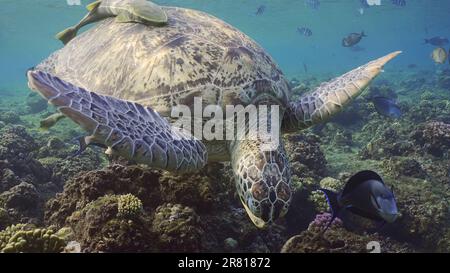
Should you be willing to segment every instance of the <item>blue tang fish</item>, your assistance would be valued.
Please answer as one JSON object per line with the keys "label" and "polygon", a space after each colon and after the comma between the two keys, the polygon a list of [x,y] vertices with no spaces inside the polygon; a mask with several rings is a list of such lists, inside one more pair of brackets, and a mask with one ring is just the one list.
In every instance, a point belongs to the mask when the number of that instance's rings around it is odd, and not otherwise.
{"label": "blue tang fish", "polygon": [[324,232],[329,228],[334,219],[340,215],[345,210],[368,219],[383,223],[391,223],[395,221],[399,215],[394,194],[385,184],[382,178],[377,173],[367,170],[358,173],[351,177],[347,182],[342,192],[338,193],[325,189],[319,189],[326,195],[328,203],[332,212],[332,218],[325,229]]}
{"label": "blue tang fish", "polygon": [[396,119],[400,118],[402,115],[402,111],[398,105],[391,99],[385,97],[379,96],[375,97],[373,97],[369,100],[373,103],[376,110],[379,114],[388,117]]}

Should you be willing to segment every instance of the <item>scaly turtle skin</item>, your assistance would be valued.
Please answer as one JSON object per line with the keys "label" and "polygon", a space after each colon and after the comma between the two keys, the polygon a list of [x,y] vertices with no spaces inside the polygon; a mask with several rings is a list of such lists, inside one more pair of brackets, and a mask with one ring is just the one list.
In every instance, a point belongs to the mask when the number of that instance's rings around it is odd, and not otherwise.
{"label": "scaly turtle skin", "polygon": [[30,88],[37,91],[60,111],[85,129],[90,134],[84,140],[85,145],[94,143],[107,146],[107,153],[119,154],[136,162],[162,169],[181,172],[197,170],[209,162],[231,160],[239,196],[252,221],[259,227],[267,226],[286,213],[291,200],[290,169],[282,142],[273,150],[262,149],[266,142],[261,139],[249,139],[229,141],[207,141],[195,138],[174,128],[168,121],[172,108],[177,105],[193,106],[196,97],[202,97],[204,105],[217,105],[224,109],[226,105],[264,105],[280,107],[283,131],[297,131],[326,120],[362,92],[369,82],[379,74],[383,66],[400,52],[395,52],[365,65],[318,87],[315,91],[295,101],[291,101],[291,91],[281,71],[269,55],[249,37],[222,21],[205,13],[188,9],[163,7],[168,16],[168,24],[162,28],[140,24],[120,24],[109,18],[74,39],[63,48],[50,56],[28,74]]}

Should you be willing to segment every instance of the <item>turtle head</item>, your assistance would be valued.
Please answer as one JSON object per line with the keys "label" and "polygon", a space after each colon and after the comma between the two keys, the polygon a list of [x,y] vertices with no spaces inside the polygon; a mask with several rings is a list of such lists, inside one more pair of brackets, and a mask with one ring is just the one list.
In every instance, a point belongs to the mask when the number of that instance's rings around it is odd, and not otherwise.
{"label": "turtle head", "polygon": [[247,213],[254,224],[260,228],[264,228],[272,224],[287,212],[291,198],[290,173],[289,164],[283,148],[280,144],[277,150],[269,151],[261,151],[257,141],[246,140],[240,142],[233,147],[232,156],[232,163],[235,176],[235,181],[238,194],[241,201]]}

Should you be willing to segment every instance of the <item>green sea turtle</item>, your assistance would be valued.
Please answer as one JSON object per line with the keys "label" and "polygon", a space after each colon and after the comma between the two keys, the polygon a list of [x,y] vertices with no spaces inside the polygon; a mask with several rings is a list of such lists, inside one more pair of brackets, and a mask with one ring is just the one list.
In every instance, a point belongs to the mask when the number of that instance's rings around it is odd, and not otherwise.
{"label": "green sea turtle", "polygon": [[110,17],[115,17],[118,22],[126,23],[131,22],[156,25],[164,25],[167,21],[167,15],[159,6],[149,1],[143,0],[98,0],[88,5],[87,8],[89,12],[77,25],[66,29],[56,35],[56,38],[60,40],[65,44],[66,44],[77,35],[77,32],[84,26],[104,19]]}
{"label": "green sea turtle", "polygon": [[291,180],[289,163],[281,140],[273,151],[260,148],[266,144],[263,139],[216,140],[210,141],[193,137],[174,129],[169,120],[172,108],[177,105],[193,106],[196,97],[202,97],[204,105],[217,105],[223,109],[230,105],[263,105],[280,106],[281,132],[295,132],[327,120],[360,94],[381,71],[383,66],[401,52],[395,52],[360,67],[321,85],[311,93],[304,95],[296,101],[291,98],[291,90],[282,72],[265,50],[250,38],[232,26],[204,12],[181,8],[162,7],[169,17],[166,27],[157,27],[140,24],[121,24],[110,18],[102,21],[96,26],[80,35],[28,72],[29,88],[37,91],[61,112],[84,128],[89,134],[84,140],[85,144],[98,144],[107,148],[107,153],[118,154],[135,162],[170,171],[187,172],[202,169],[208,162],[230,161],[234,171],[236,188],[240,199],[252,221],[259,227],[267,226],[286,213],[291,200]]}

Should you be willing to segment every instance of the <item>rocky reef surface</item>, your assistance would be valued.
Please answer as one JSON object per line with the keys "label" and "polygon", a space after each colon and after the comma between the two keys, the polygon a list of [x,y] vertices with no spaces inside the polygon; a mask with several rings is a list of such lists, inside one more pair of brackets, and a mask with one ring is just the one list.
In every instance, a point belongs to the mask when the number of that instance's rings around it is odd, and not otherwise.
{"label": "rocky reef surface", "polygon": [[[36,96],[25,94],[15,99],[0,100],[0,252],[282,252],[286,253],[329,252],[370,252],[379,250],[383,252],[450,252],[450,156],[450,95],[448,83],[450,72],[444,70],[426,78],[422,75],[408,73],[380,79],[346,109],[327,123],[299,133],[283,136],[292,169],[293,198],[291,207],[286,216],[269,229],[260,231],[249,220],[236,194],[231,169],[228,163],[209,165],[197,173],[179,175],[108,159],[99,148],[89,148],[80,156],[72,157],[78,147],[73,139],[83,134],[74,124],[64,119],[48,131],[39,130],[39,121],[56,111]],[[365,168],[379,172],[394,190],[401,215],[396,222],[378,231],[370,221],[350,215],[337,219],[326,233],[322,234],[323,229],[330,217],[328,203],[318,187],[339,191],[351,175]],[[375,95],[396,98],[403,111],[403,118],[395,120],[380,116],[368,99]],[[295,96],[306,92],[323,79],[310,78],[301,80]]]}

